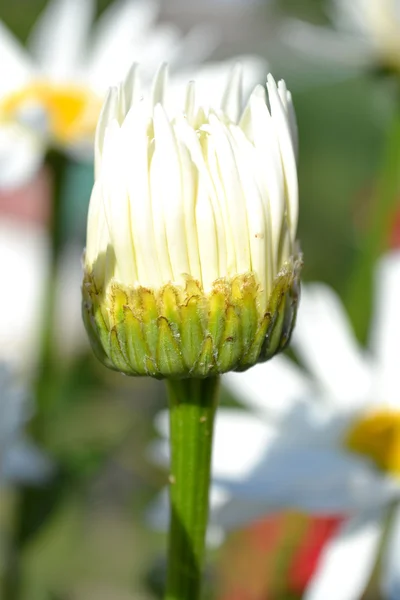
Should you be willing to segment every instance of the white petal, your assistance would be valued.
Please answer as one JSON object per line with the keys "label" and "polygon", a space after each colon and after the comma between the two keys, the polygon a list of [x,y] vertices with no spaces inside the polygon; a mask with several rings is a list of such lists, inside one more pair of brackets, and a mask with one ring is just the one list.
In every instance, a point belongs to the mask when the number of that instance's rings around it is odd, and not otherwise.
{"label": "white petal", "polygon": [[186,239],[190,271],[191,276],[200,281],[201,279],[201,274],[199,250],[198,239],[196,225],[195,205],[196,201],[196,184],[198,185],[198,176],[196,168],[192,161],[189,150],[181,140],[178,140],[181,169],[181,179],[184,207],[184,212]]}
{"label": "white petal", "polygon": [[305,595],[305,600],[359,600],[366,588],[378,555],[379,546],[383,531],[382,514],[379,512],[373,513],[361,514],[350,519],[342,526],[337,534],[329,541],[324,549],[315,573]]}
{"label": "white petal", "polygon": [[299,398],[310,394],[311,385],[307,378],[295,364],[284,356],[278,356],[272,361],[256,365],[243,373],[228,373],[222,376],[223,385],[227,387],[234,397],[266,417],[281,420],[296,406]]}
{"label": "white petal", "polygon": [[159,68],[154,78],[152,86],[151,97],[151,104],[154,108],[158,103],[163,105],[165,89],[167,84],[168,74],[168,67],[166,63],[162,63]]}
{"label": "white petal", "polygon": [[51,0],[37,21],[30,37],[29,46],[32,54],[35,58],[42,73],[46,76],[56,79],[66,79],[70,78],[76,81],[77,75],[80,71],[85,53],[91,24],[94,12],[94,0]]}
{"label": "white petal", "polygon": [[388,600],[397,600],[400,596],[400,563],[399,559],[400,555],[400,507],[398,503],[396,508],[390,519],[389,524],[388,538],[382,559],[381,587],[384,597]]}
{"label": "white petal", "polygon": [[240,64],[237,64],[233,70],[229,81],[223,97],[221,107],[225,113],[232,122],[236,123],[239,117],[242,106],[242,68]]}
{"label": "white petal", "polygon": [[164,220],[168,251],[174,281],[182,281],[182,275],[190,272],[186,239],[184,216],[184,202],[182,186],[181,167],[176,138],[172,127],[161,105],[157,104],[154,110],[154,129],[155,153],[159,154],[159,160],[157,174],[158,179],[156,186],[161,199],[162,209],[164,213]]}
{"label": "white petal", "polygon": [[35,67],[24,47],[19,42],[0,20],[0,95],[2,96],[21,87],[28,82],[35,72]]}
{"label": "white petal", "polygon": [[291,128],[289,123],[289,119],[278,93],[277,87],[275,82],[271,75],[268,75],[267,83],[268,93],[271,109],[271,116],[277,134],[285,176],[287,195],[287,208],[292,240],[294,240],[296,236],[298,217],[298,182],[297,177],[296,154],[297,141],[292,139]]}
{"label": "white petal", "polygon": [[188,123],[192,126],[195,112],[195,81],[189,81],[187,85],[185,97],[185,103],[184,110],[186,118]]}
{"label": "white petal", "polygon": [[170,57],[175,54],[175,50],[179,42],[180,36],[180,30],[174,25],[166,23],[153,28],[153,30],[146,32],[145,37],[137,39],[135,46],[132,50],[134,57],[141,65],[143,77],[146,81],[150,81],[153,77],[155,70],[159,67],[160,63],[166,62],[170,64]]}
{"label": "white petal", "polygon": [[125,75],[132,62],[138,62],[137,56],[132,50],[139,37],[142,39],[156,17],[159,7],[158,2],[150,0],[117,0],[111,4],[101,16],[96,27],[89,59],[87,63],[87,71],[90,82],[101,92],[105,93],[108,87],[119,82]]}
{"label": "white petal", "polygon": [[[183,183],[187,190],[185,194],[185,215],[187,231],[187,242],[189,246],[189,256],[192,275],[201,280],[199,249],[201,242],[203,255],[211,254],[218,263],[203,263],[203,268],[211,271],[205,276],[207,281],[212,282],[217,277],[226,275],[227,271],[226,242],[226,231],[219,202],[209,169],[203,154],[203,150],[198,136],[194,128],[190,126],[185,118],[177,117],[175,121],[175,128],[177,136],[181,141],[181,158],[183,173]],[[212,246],[209,250],[204,245],[207,239],[198,235],[196,220],[193,228],[193,219],[197,219],[196,214],[198,212],[199,224],[203,229],[208,231],[212,241]],[[200,200],[195,201],[192,197],[196,187],[197,180],[197,195]],[[208,149],[208,138],[202,137],[202,144]],[[212,150],[213,159],[215,167],[215,154]],[[208,150],[204,150],[205,155]]]}
{"label": "white petal", "polygon": [[124,146],[122,161],[129,199],[132,237],[134,247],[139,280],[141,285],[155,287],[162,285],[161,273],[157,255],[153,225],[153,216],[150,196],[149,167],[147,128],[147,108],[141,103],[132,107],[122,126],[122,139]]}
{"label": "white petal", "polygon": [[257,184],[255,164],[255,152],[254,147],[249,141],[239,127],[232,125],[230,129],[232,136],[231,144],[235,155],[235,160],[244,194],[247,213],[247,220],[251,259],[251,270],[257,275],[260,288],[259,303],[266,310],[273,279],[273,268],[271,242],[270,220],[267,215],[261,193]]}
{"label": "white petal", "polygon": [[14,124],[0,125],[0,189],[9,188],[16,188],[22,186],[31,180],[38,171],[43,163],[45,151],[44,145],[41,140],[34,134],[26,130],[21,126]]}
{"label": "white petal", "polygon": [[394,251],[381,259],[376,273],[375,286],[375,317],[371,334],[370,352],[375,356],[378,369],[378,378],[376,392],[381,400],[399,408],[400,404],[399,367],[398,353],[400,333],[400,251]]}
{"label": "white petal", "polygon": [[115,277],[117,281],[131,287],[137,280],[137,271],[131,229],[130,205],[128,197],[126,182],[124,178],[123,164],[119,156],[122,139],[121,130],[115,120],[107,128],[105,135],[102,169],[102,192],[109,233],[115,258]]}
{"label": "white petal", "polygon": [[108,125],[112,119],[117,119],[118,115],[118,105],[119,97],[118,88],[112,86],[109,90],[106,98],[100,113],[96,129],[95,140],[95,177],[97,178],[100,172],[101,162],[101,158],[103,150],[105,132]]}
{"label": "white petal", "polygon": [[276,437],[276,430],[261,419],[249,414],[242,410],[224,408],[220,408],[217,412],[215,427],[213,450],[213,476],[234,481],[239,481],[250,473],[255,467],[266,446]]}
{"label": "white petal", "polygon": [[304,439],[302,445],[294,438],[290,443],[291,433],[287,430],[287,440],[271,437],[264,445],[256,466],[240,481],[233,478],[215,476],[215,482],[224,486],[231,496],[230,500],[216,518],[221,525],[230,528],[239,526],[270,512],[286,508],[300,510],[307,513],[327,515],[335,513],[347,513],[369,510],[384,506],[399,496],[399,486],[397,482],[384,478],[363,460],[336,449],[324,446],[324,440],[313,440],[313,431],[310,429],[308,440]]}
{"label": "white petal", "polygon": [[212,23],[199,23],[191,28],[187,34],[180,40],[170,57],[168,62],[172,65],[173,69],[177,68],[181,69],[187,66],[192,70],[198,65],[206,61],[213,53],[220,41],[221,36],[218,27]]}
{"label": "white petal", "polygon": [[298,133],[296,117],[293,104],[292,99],[291,93],[287,89],[286,84],[284,80],[280,80],[278,83],[278,92],[281,99],[283,105],[287,114],[291,134],[294,150],[296,160],[298,156]]}
{"label": "white petal", "polygon": [[365,405],[371,388],[371,374],[366,360],[361,352],[339,298],[329,287],[322,284],[311,284],[303,287],[302,296],[298,311],[296,327],[292,340],[293,346],[303,362],[317,380],[323,390],[341,405],[343,409],[355,409],[359,406]]}
{"label": "white petal", "polygon": [[0,357],[14,364],[24,372],[33,370],[37,362],[37,350],[39,342],[43,313],[45,284],[49,268],[49,242],[47,234],[43,229],[1,220],[0,225],[0,252],[2,268],[2,276],[7,283],[8,293],[0,294],[0,314],[4,316],[0,320]]}
{"label": "white petal", "polygon": [[[232,240],[236,262],[237,273],[245,273],[251,270],[251,265],[250,250],[247,219],[246,202],[238,171],[232,146],[231,135],[228,130],[215,115],[211,114],[209,120],[213,140],[215,143],[215,149],[218,165],[219,178],[223,188],[222,205],[225,209],[226,221],[231,230]],[[216,174],[213,173],[214,185],[218,184]]]}
{"label": "white petal", "polygon": [[219,269],[218,240],[218,235],[212,203],[209,196],[203,179],[199,178],[197,193],[197,198],[195,210],[197,233],[200,260],[201,278],[203,288],[208,291],[212,286],[213,282],[220,276]]}
{"label": "white petal", "polygon": [[271,245],[273,276],[277,273],[279,267],[278,262],[278,249],[282,226],[282,221],[285,208],[283,172],[278,140],[271,116],[266,105],[265,89],[261,86],[257,86],[250,97],[249,108],[244,114],[240,124],[247,136],[254,140],[255,154],[258,182],[264,203],[264,209],[270,222],[271,240]]}
{"label": "white petal", "polygon": [[267,67],[265,61],[259,57],[250,55],[234,57],[235,59],[202,65],[193,71],[193,68],[182,70],[174,74],[171,80],[171,89],[170,91],[171,101],[175,106],[182,102],[182,98],[188,81],[194,79],[196,82],[196,96],[198,105],[207,106],[219,106],[221,102],[232,70],[238,62],[241,64],[243,69],[243,93],[245,100],[255,85],[264,79]]}

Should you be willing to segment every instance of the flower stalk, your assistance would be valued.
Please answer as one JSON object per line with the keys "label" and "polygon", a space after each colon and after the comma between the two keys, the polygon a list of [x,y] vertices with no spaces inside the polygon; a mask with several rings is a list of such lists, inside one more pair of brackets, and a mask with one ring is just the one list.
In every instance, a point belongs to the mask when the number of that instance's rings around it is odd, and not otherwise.
{"label": "flower stalk", "polygon": [[206,533],[208,517],[209,491],[214,417],[216,409],[219,378],[167,380],[170,411],[171,468],[170,477],[170,522],[168,556],[168,570],[165,600],[196,600],[200,597]]}

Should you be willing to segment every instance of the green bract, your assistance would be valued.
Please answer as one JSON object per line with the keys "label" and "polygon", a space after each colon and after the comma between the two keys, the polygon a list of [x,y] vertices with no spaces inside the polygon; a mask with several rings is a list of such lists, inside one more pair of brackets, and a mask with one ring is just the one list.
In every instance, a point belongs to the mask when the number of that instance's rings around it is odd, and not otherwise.
{"label": "green bract", "polygon": [[259,306],[259,287],[253,274],[249,273],[229,279],[217,279],[210,292],[205,293],[198,282],[188,276],[185,287],[169,283],[156,291],[140,286],[126,288],[115,282],[108,283],[107,290],[97,289],[94,279],[90,273],[85,274],[83,286],[83,317],[95,354],[106,366],[130,375],[143,375],[157,377],[206,377],[219,374],[232,370],[244,370],[259,362],[267,360],[287,345],[294,324],[299,293],[299,273],[301,265],[301,257],[287,261],[275,279],[266,312],[261,312]]}

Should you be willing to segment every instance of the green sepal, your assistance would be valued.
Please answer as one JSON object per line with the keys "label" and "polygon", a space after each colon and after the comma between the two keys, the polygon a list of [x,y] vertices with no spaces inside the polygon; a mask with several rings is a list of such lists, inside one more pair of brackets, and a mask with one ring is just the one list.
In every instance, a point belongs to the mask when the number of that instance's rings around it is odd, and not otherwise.
{"label": "green sepal", "polygon": [[215,361],[214,350],[214,344],[212,339],[209,334],[204,340],[202,344],[201,352],[197,362],[193,370],[196,377],[206,377],[218,372]]}
{"label": "green sepal", "polygon": [[127,332],[126,339],[127,351],[129,362],[133,370],[135,370],[141,375],[156,375],[156,369],[149,372],[147,367],[146,360],[148,353],[145,342],[143,338],[142,327],[141,323],[137,317],[135,317],[129,307],[124,307],[124,320]]}
{"label": "green sepal", "polygon": [[158,371],[162,373],[166,377],[170,376],[174,377],[179,376],[185,371],[185,367],[181,351],[176,339],[173,334],[166,318],[164,317],[159,317],[158,324],[159,338],[157,356],[157,365]]}
{"label": "green sepal", "polygon": [[146,343],[149,349],[151,356],[156,356],[158,344],[158,339],[159,333],[158,324],[159,312],[154,294],[149,290],[143,288],[140,290],[141,306],[141,318],[143,325],[143,330],[145,334]]}
{"label": "green sepal", "polygon": [[148,375],[159,378],[166,377],[206,377],[223,373],[230,370],[242,371],[261,361],[265,361],[281,350],[288,344],[295,320],[299,296],[299,276],[302,263],[301,257],[292,257],[283,267],[275,279],[266,306],[264,293],[260,288],[253,273],[246,273],[230,279],[217,279],[209,291],[204,292],[197,281],[187,276],[184,285],[168,284],[156,291],[136,285],[128,290],[114,281],[108,282],[106,291],[97,288],[90,273],[85,273],[82,307],[85,325],[96,355],[107,366],[132,375]]}
{"label": "green sepal", "polygon": [[187,368],[190,369],[198,362],[204,338],[204,332],[198,312],[198,302],[197,298],[192,296],[188,300],[186,304],[181,307],[181,316],[183,325],[181,329],[181,342],[183,359]]}
{"label": "green sepal", "polygon": [[132,373],[132,369],[125,358],[123,353],[121,347],[116,328],[113,328],[110,333],[110,358],[113,364],[120,371],[127,374],[139,374],[135,371]]}
{"label": "green sepal", "polygon": [[225,328],[220,345],[218,359],[217,363],[221,373],[234,369],[238,363],[242,353],[242,341],[241,322],[236,310],[233,306],[228,306],[226,313],[226,317]]}

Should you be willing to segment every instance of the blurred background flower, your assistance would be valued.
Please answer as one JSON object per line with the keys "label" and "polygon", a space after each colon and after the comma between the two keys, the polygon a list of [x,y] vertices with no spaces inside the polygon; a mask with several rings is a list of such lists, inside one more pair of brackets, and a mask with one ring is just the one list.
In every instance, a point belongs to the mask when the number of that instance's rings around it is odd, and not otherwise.
{"label": "blurred background flower", "polygon": [[[125,378],[103,370],[88,351],[80,314],[81,261],[88,201],[93,182],[91,141],[93,128],[105,88],[119,79],[125,64],[141,60],[145,86],[161,60],[173,63],[174,95],[188,78],[202,82],[203,102],[220,92],[238,55],[251,70],[253,81],[245,82],[245,87],[264,81],[268,66],[276,78],[284,77],[294,96],[300,136],[299,169],[301,207],[299,234],[305,256],[304,278],[332,285],[344,301],[361,340],[370,320],[371,287],[353,274],[358,270],[368,274],[379,255],[398,239],[396,215],[400,206],[398,181],[400,137],[397,119],[398,104],[393,31],[397,28],[396,2],[335,2],[328,0],[261,0],[250,2],[164,0],[159,3],[141,1],[17,0],[0,6],[0,259],[3,270],[0,319],[0,358],[11,364],[18,382],[28,385],[28,396],[50,400],[26,423],[27,435],[58,465],[46,491],[15,482],[0,491],[0,530],[12,530],[15,501],[29,487],[30,507],[24,519],[19,600],[43,600],[46,594],[58,599],[151,600],[161,596],[163,569],[158,557],[165,554],[165,538],[144,524],[144,513],[166,483],[167,473],[150,462],[146,450],[155,435],[153,417],[166,403],[159,383]],[[325,563],[319,526],[330,540],[348,514],[313,517],[291,511],[265,517],[270,507],[260,505],[261,521],[228,536],[222,547],[221,528],[214,529],[214,549],[210,551],[209,598],[294,600],[299,598],[314,567]],[[51,359],[43,368],[43,327],[50,319]],[[224,392],[223,407],[236,410],[241,400],[238,387]],[[249,426],[249,451],[259,443],[261,453],[265,418],[258,418],[259,438]],[[237,424],[229,424],[229,440],[234,434],[231,429],[253,423],[255,413],[246,408]],[[57,311],[52,319],[43,299],[48,293],[49,272]],[[371,579],[366,598],[379,599],[381,576]],[[59,240],[58,257],[54,266],[54,210],[57,203]],[[306,582],[296,575],[302,555],[309,566]],[[375,5],[382,15],[394,15],[390,28],[384,20],[369,17]],[[46,436],[38,435],[37,414],[46,415]],[[343,388],[352,383],[352,371],[342,376]],[[235,462],[236,454],[232,456],[232,475],[242,476]],[[390,77],[375,77],[378,72],[390,66]],[[382,47],[390,42],[392,59]],[[355,302],[354,285],[363,293]],[[381,566],[391,564],[386,552]]]}
{"label": "blurred background flower", "polygon": [[[91,33],[95,9],[95,0],[51,0],[37,20],[30,34],[27,51],[2,23],[0,30],[0,49],[2,56],[0,68],[0,121],[5,127],[3,134],[12,148],[14,143],[19,149],[12,153],[13,159],[20,159],[19,172],[15,164],[13,183],[23,182],[31,173],[33,164],[45,147],[39,141],[41,137],[77,157],[90,160],[93,153],[94,132],[103,99],[108,88],[122,80],[133,61],[140,63],[144,82],[148,86],[160,62],[168,62],[176,72],[175,87],[185,86],[187,78],[178,71],[184,67],[200,82],[199,89],[202,94],[201,82],[213,80],[213,85],[208,87],[206,93],[208,102],[210,91],[216,99],[222,94],[225,79],[233,62],[202,67],[201,63],[211,55],[218,42],[218,29],[212,24],[200,24],[183,36],[175,24],[154,24],[161,6],[154,0],[115,0],[102,15]],[[258,80],[265,68],[260,56],[247,59],[252,69],[245,83],[245,88]],[[25,137],[9,127],[10,121],[25,126],[27,130]],[[5,161],[4,182],[11,183],[10,167]],[[28,145],[28,138],[35,139],[35,133],[39,140]],[[32,155],[29,165],[27,160],[28,146]]]}
{"label": "blurred background flower", "polygon": [[301,52],[316,64],[323,64],[325,69],[334,67],[354,76],[359,72],[365,70],[393,70],[398,72],[400,68],[400,44],[399,40],[400,26],[400,3],[396,0],[356,0],[352,2],[345,0],[324,0],[324,12],[331,22],[332,27],[318,25],[298,19],[288,20],[282,29],[283,39],[297,51]]}

